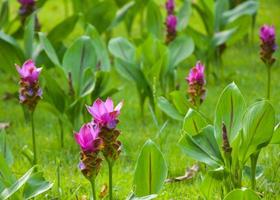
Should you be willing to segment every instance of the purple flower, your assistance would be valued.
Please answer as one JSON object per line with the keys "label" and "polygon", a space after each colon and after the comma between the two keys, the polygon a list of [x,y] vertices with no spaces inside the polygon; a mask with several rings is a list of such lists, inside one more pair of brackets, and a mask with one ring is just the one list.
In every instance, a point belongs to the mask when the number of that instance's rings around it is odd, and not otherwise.
{"label": "purple flower", "polygon": [[29,82],[31,84],[38,81],[38,78],[42,69],[43,68],[37,68],[32,60],[29,60],[25,62],[21,68],[17,65],[16,66],[18,72],[22,80]]}
{"label": "purple flower", "polygon": [[35,1],[33,0],[18,0],[18,1],[20,4],[25,6],[28,5],[32,4],[33,6],[35,3]]}
{"label": "purple flower", "polygon": [[100,126],[101,127],[105,127],[109,129],[114,129],[116,126],[118,122],[117,116],[118,117],[119,116],[121,108],[122,108],[123,102],[120,102],[114,109],[114,105],[112,99],[108,98],[107,99],[104,103],[101,99],[98,99],[94,102],[92,106],[87,106],[87,109],[89,113],[93,116],[94,120],[94,122]]}
{"label": "purple flower", "polygon": [[172,15],[168,15],[166,19],[165,25],[166,25],[167,32],[166,41],[167,44],[175,39],[176,35],[177,18],[176,16],[171,14]]}
{"label": "purple flower", "polygon": [[189,74],[187,78],[186,79],[188,83],[192,85],[192,84],[196,84],[203,85],[205,84],[204,73],[204,68],[205,68],[203,64],[199,61],[195,64],[197,65],[191,69]]}
{"label": "purple flower", "polygon": [[260,29],[260,35],[261,43],[260,48],[261,46],[261,53],[260,51],[261,58],[265,64],[269,65],[270,66],[275,62],[275,58],[272,57],[273,53],[276,51],[277,47],[276,40],[275,35],[276,37],[274,26],[263,25]]}
{"label": "purple flower", "polygon": [[75,133],[75,138],[76,142],[80,145],[81,149],[86,152],[94,152],[100,150],[100,143],[99,134],[100,130],[97,125],[96,125],[92,123],[86,123],[88,124],[84,124],[79,131],[80,132]]}
{"label": "purple flower", "polygon": [[174,4],[174,0],[167,0],[165,4],[165,7],[167,11],[168,15],[170,15],[174,13],[174,9],[175,5]]}
{"label": "purple flower", "polygon": [[204,66],[199,60],[196,64],[196,66],[191,69],[189,74],[187,78],[186,76],[186,80],[188,83],[189,87],[188,92],[190,99],[190,101],[193,105],[198,107],[203,101],[205,99],[205,95],[206,91],[205,86],[204,88],[206,81],[205,82],[204,70]]}

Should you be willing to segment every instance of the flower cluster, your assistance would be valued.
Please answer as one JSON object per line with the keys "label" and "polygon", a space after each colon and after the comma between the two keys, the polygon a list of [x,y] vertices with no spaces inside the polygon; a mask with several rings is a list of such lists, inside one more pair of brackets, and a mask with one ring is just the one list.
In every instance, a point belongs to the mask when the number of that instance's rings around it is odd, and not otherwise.
{"label": "flower cluster", "polygon": [[89,112],[93,118],[92,122],[83,125],[79,132],[75,134],[75,138],[81,149],[81,160],[79,166],[80,169],[86,178],[90,179],[98,174],[101,166],[102,159],[99,153],[101,150],[106,160],[111,162],[115,161],[118,157],[120,153],[121,149],[121,142],[117,140],[118,136],[120,135],[120,131],[115,128],[118,123],[118,117],[122,106],[122,102],[118,104],[115,108],[112,99],[108,98],[104,103],[101,99],[97,99],[92,106],[86,106]]}
{"label": "flower cluster", "polygon": [[188,93],[190,98],[190,102],[195,106],[199,106],[203,101],[205,99],[205,95],[206,91],[205,86],[206,83],[204,75],[204,65],[199,61],[198,61],[195,66],[191,69],[189,74],[187,78],[186,76],[186,81],[187,81],[189,86]]}
{"label": "flower cluster", "polygon": [[176,35],[177,18],[174,14],[174,6],[175,8],[174,0],[167,0],[166,5],[165,3],[166,12],[167,10],[167,15],[165,23],[167,32],[166,38],[166,42],[167,44],[175,39]]}
{"label": "flower cluster", "polygon": [[261,51],[260,53],[262,61],[269,66],[270,66],[275,62],[275,58],[272,57],[272,54],[276,51],[277,47],[275,39],[275,29],[273,26],[263,25],[260,30],[260,35],[261,43],[260,48],[261,46]]}
{"label": "flower cluster", "polygon": [[[36,9],[36,2],[33,0],[18,0],[18,1],[20,4],[19,13],[22,25],[23,24],[24,24],[27,17],[31,15]],[[40,29],[40,25],[37,16],[35,19],[35,29],[38,30]]]}
{"label": "flower cluster", "polygon": [[20,103],[27,105],[30,111],[34,111],[35,108],[38,102],[42,97],[42,90],[39,85],[39,76],[42,69],[43,68],[37,68],[32,60],[29,60],[25,62],[21,68],[17,65],[16,66],[16,67],[21,79],[19,83],[20,85],[19,95]]}

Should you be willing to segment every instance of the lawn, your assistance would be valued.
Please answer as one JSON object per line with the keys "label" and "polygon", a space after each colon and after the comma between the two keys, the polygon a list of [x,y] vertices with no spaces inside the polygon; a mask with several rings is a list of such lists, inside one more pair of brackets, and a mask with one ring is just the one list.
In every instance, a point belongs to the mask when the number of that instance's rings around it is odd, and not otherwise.
{"label": "lawn", "polygon": [[[113,95],[114,102],[125,101],[119,119],[118,129],[122,131],[119,139],[122,143],[122,152],[113,169],[114,190],[114,199],[125,199],[133,189],[133,182],[134,172],[138,156],[145,141],[150,138],[158,144],[166,160],[168,167],[168,178],[184,175],[186,169],[198,163],[200,169],[191,179],[178,182],[166,183],[156,199],[172,199],[181,200],[204,199],[201,185],[207,168],[205,164],[200,163],[184,154],[178,144],[182,134],[182,122],[171,119],[165,115],[159,114],[158,125],[154,120],[146,103],[143,117],[141,117],[139,100],[134,82],[126,80],[118,74],[113,66],[109,81],[111,85],[120,87],[120,91]],[[226,49],[222,57],[222,63],[224,71],[223,77],[216,80],[212,77],[207,78],[206,91],[206,97],[200,109],[208,118],[213,119],[217,102],[222,91],[230,82],[235,82],[244,96],[247,106],[266,96],[266,69],[259,57],[259,40],[258,31],[260,26],[264,24],[274,24],[276,31],[276,41],[280,45],[280,0],[260,0],[254,35],[249,31],[248,36]],[[79,146],[75,143],[73,127],[67,121],[64,126],[65,138],[65,145],[61,150],[59,137],[60,131],[59,123],[55,115],[49,111],[48,104],[44,99],[44,91],[43,100],[39,102],[34,114],[38,156],[38,168],[42,170],[45,178],[54,184],[50,190],[35,199],[89,199],[90,193],[90,184],[83,176],[78,167],[80,154]],[[10,122],[10,127],[6,129],[7,137],[7,142],[14,156],[13,160],[12,171],[19,177],[32,167],[30,163],[23,154],[23,149],[26,145],[32,150],[31,129],[29,122],[25,120],[24,112],[17,98],[12,97],[5,100],[6,93],[13,94],[18,92],[18,75],[14,69],[9,72],[0,70],[1,87],[0,92],[0,122]],[[280,199],[280,144],[270,144],[261,151],[258,164],[263,167],[263,175],[257,179],[257,185],[256,189],[263,198],[267,200]],[[48,1],[39,12],[38,16],[42,25],[41,32],[47,32],[72,12],[69,0],[67,11],[61,1]],[[278,80],[280,72],[279,64],[280,54],[279,49],[274,55],[277,61],[272,68],[271,101],[276,113],[276,121],[280,121],[280,95],[278,95],[280,84]],[[180,64],[177,73],[177,79],[180,86],[180,91],[187,93],[188,84],[185,79],[191,69],[195,64],[197,58],[193,55]],[[105,161],[96,181],[97,194],[101,193],[101,188],[108,185],[107,177],[108,171]],[[120,24],[111,32],[111,37],[128,37],[124,25]],[[65,42],[69,44],[83,33],[82,26],[77,26]],[[193,13],[188,23],[203,30],[202,25],[197,14]],[[141,37],[140,30],[140,18],[133,25],[134,38]],[[18,8],[18,2],[11,1],[10,13],[14,16]],[[213,192],[208,199],[220,199],[219,188],[217,188],[217,192]],[[250,185],[250,179],[245,176],[242,184],[246,186]],[[160,129],[166,120],[168,125],[159,133]],[[217,69],[217,65],[211,64],[212,69]],[[159,5],[164,5],[164,1],[157,1]],[[43,64],[44,70],[49,68]],[[156,112],[160,113],[158,107]],[[45,84],[44,79],[41,84]]]}

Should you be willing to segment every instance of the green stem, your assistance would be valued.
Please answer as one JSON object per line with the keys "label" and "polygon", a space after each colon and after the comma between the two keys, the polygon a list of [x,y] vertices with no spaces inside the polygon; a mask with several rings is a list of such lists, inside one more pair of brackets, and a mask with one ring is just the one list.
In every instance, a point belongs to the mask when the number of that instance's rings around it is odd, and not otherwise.
{"label": "green stem", "polygon": [[270,99],[270,91],[271,85],[270,87],[271,83],[271,66],[268,65],[267,68],[267,99]]}
{"label": "green stem", "polygon": [[33,160],[33,165],[36,165],[37,163],[37,158],[36,143],[35,131],[34,122],[34,111],[32,111],[31,114],[31,120],[32,134],[33,150],[33,155],[34,153]]}
{"label": "green stem", "polygon": [[4,142],[3,147],[3,151],[5,160],[7,156],[6,157],[7,151],[7,143],[6,139],[7,141],[6,137],[6,133],[4,130],[3,135],[4,139],[3,144]]}
{"label": "green stem", "polygon": [[108,166],[109,172],[109,200],[113,200],[113,190],[112,192],[113,188],[113,179],[112,175],[113,167],[113,163],[107,159]]}
{"label": "green stem", "polygon": [[60,143],[62,150],[64,146],[64,134],[63,121],[62,122],[61,118],[59,118],[60,133]]}
{"label": "green stem", "polygon": [[94,200],[98,199],[96,197],[95,184],[95,178],[93,178],[90,180],[92,191],[92,199]]}
{"label": "green stem", "polygon": [[256,178],[255,180],[256,172],[256,167],[259,154],[259,152],[257,152],[250,156],[251,164],[251,186],[253,190],[255,190],[256,184]]}

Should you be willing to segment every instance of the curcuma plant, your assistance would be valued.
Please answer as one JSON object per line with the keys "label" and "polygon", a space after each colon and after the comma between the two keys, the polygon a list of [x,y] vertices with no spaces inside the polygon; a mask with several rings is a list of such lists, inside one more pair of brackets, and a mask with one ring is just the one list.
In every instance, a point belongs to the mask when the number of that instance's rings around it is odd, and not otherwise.
{"label": "curcuma plant", "polygon": [[184,120],[183,134],[180,140],[180,145],[184,153],[194,159],[206,163],[208,172],[203,182],[202,190],[205,196],[210,198],[212,189],[222,188],[222,194],[228,194],[231,190],[243,187],[243,172],[246,166],[246,163],[250,160],[251,189],[255,190],[256,184],[256,170],[258,157],[262,149],[269,144],[274,132],[275,118],[275,113],[272,105],[267,100],[260,100],[246,108],[245,100],[237,86],[233,82],[225,88],[220,97],[216,107],[214,123],[210,125],[203,116],[191,110],[187,114]]}

